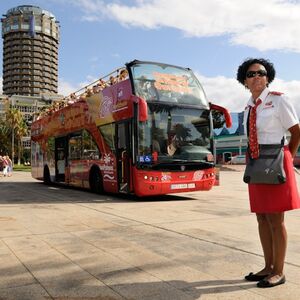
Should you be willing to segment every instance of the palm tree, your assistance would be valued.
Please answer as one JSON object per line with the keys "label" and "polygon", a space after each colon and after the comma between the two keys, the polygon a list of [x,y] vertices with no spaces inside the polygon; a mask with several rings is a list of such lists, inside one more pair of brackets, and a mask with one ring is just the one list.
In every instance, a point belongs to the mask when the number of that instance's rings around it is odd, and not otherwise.
{"label": "palm tree", "polygon": [[7,125],[5,121],[0,119],[0,142],[1,140],[0,147],[0,155],[4,155],[8,153],[10,148],[10,142],[9,135],[10,129]]}
{"label": "palm tree", "polygon": [[21,113],[18,109],[14,108],[9,108],[6,113],[6,120],[7,124],[9,124],[11,128],[11,151],[12,163],[14,163],[14,160],[15,134],[16,129],[21,122],[22,118],[22,114]]}
{"label": "palm tree", "polygon": [[23,154],[23,149],[22,138],[27,135],[28,131],[28,128],[26,123],[23,118],[22,118],[17,125],[15,129],[15,133],[17,138],[18,144],[18,165],[22,164],[21,163],[21,154]]}

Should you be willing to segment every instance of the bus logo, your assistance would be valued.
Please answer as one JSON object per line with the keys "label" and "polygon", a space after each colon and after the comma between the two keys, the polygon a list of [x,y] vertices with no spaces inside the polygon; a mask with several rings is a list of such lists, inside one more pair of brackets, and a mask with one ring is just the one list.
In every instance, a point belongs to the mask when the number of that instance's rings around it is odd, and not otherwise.
{"label": "bus logo", "polygon": [[168,174],[163,174],[161,178],[161,181],[169,181],[173,178]]}
{"label": "bus logo", "polygon": [[103,159],[105,164],[110,164],[112,160],[110,156],[110,154],[105,154]]}
{"label": "bus logo", "polygon": [[113,99],[107,96],[104,96],[103,99],[103,101],[100,107],[100,117],[102,117],[102,118],[110,114],[112,110],[113,103]]}
{"label": "bus logo", "polygon": [[195,173],[194,171],[193,180],[201,180],[203,176],[204,172],[205,171],[196,171]]}

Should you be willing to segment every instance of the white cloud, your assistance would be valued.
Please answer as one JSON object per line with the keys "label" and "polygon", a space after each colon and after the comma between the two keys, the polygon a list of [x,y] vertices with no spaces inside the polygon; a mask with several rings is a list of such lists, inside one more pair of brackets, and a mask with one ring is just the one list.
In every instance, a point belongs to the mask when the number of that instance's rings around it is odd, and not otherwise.
{"label": "white cloud", "polygon": [[69,95],[79,89],[81,87],[78,85],[74,85],[68,82],[63,79],[60,78],[58,82],[58,93],[65,96]]}
{"label": "white cloud", "polygon": [[58,93],[62,95],[67,96],[74,92],[75,92],[84,87],[89,84],[88,83],[88,82],[79,83],[74,85],[74,84],[71,83],[66,81],[63,79],[59,79],[58,86]]}
{"label": "white cloud", "polygon": [[245,45],[253,47],[262,51],[273,49],[282,49],[291,51],[300,52],[300,28],[299,24],[300,14],[300,1],[268,0],[253,0],[249,1],[231,0],[212,0],[208,1],[204,0],[136,0],[134,5],[129,6],[119,1],[106,3],[100,0],[78,0],[70,2],[81,8],[84,13],[83,20],[94,21],[100,21],[104,18],[111,18],[116,20],[125,26],[133,26],[153,29],[161,27],[167,27],[179,29],[187,36],[202,37],[228,35],[233,44]]}
{"label": "white cloud", "polygon": [[4,78],[0,77],[0,92],[3,93],[2,88],[3,90],[3,79]]}
{"label": "white cloud", "polygon": [[86,81],[75,84],[69,83],[71,82],[66,81],[62,78],[59,78],[58,85],[58,94],[60,94],[64,96],[67,96],[81,89],[83,90],[80,92],[83,92],[85,87],[90,85],[98,80],[99,79],[89,75],[86,77]]}
{"label": "white cloud", "polygon": [[[203,87],[210,102],[226,107],[231,112],[238,112],[243,111],[245,107],[247,102],[250,97],[250,93],[239,83],[234,79],[221,76],[211,78],[196,74]],[[300,117],[300,91],[299,87],[300,85],[300,81],[286,81],[279,79],[275,79],[270,86],[270,90],[275,91],[283,92],[290,100],[293,104],[296,110],[299,117]]]}
{"label": "white cloud", "polygon": [[202,75],[196,73],[197,77],[201,83],[206,93],[208,100],[213,103],[226,107],[231,112],[239,112],[243,110],[247,101],[250,97],[249,94],[242,85],[238,83],[235,79],[231,78],[227,78],[223,76],[211,77],[206,77]]}

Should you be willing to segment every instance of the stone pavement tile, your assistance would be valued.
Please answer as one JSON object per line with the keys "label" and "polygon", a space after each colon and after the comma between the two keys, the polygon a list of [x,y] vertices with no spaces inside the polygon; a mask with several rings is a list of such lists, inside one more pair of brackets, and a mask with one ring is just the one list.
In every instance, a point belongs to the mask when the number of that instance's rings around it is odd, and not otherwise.
{"label": "stone pavement tile", "polygon": [[115,256],[129,264],[133,266],[137,266],[139,267],[145,264],[156,262],[157,263],[164,263],[169,260],[164,257],[156,253],[150,249],[138,244],[134,242],[127,241],[126,244],[123,240],[124,246],[122,247],[117,246],[123,243],[121,239],[115,238],[110,239],[105,239],[101,245],[95,244]]}
{"label": "stone pavement tile", "polygon": [[[245,283],[242,286],[241,283],[230,282],[220,280],[220,281],[199,282],[199,284],[189,288],[184,289],[184,292],[193,297],[193,299],[210,300],[214,300],[218,299],[223,300],[230,300],[234,299],[234,300],[238,299],[243,300],[264,300],[269,299],[256,293],[257,289],[254,283]],[[272,299],[277,299],[276,297]]]}
{"label": "stone pavement tile", "polygon": [[148,297],[153,297],[153,299],[156,299],[156,295],[164,295],[168,299],[165,295],[176,295],[181,296],[181,299],[192,299],[185,294],[185,293],[153,276],[148,273],[143,271],[138,268],[133,267],[123,270],[119,270],[98,275],[101,281],[112,288],[112,289],[128,299],[135,299],[139,300]]}
{"label": "stone pavement tile", "polygon": [[155,263],[142,266],[141,269],[165,282],[179,289],[182,289],[193,286],[197,283],[203,281],[213,281],[217,279],[215,277],[207,273],[205,273],[187,266],[184,266],[180,264],[170,260],[167,264],[159,264]]}
{"label": "stone pavement tile", "polygon": [[[167,223],[160,225],[162,227],[168,230],[179,232],[186,235],[190,237],[194,237],[200,241],[205,241],[225,246],[261,254],[261,248],[257,231],[257,225],[247,224],[247,218],[246,221],[246,225],[235,222],[235,218],[227,219],[220,219],[218,220],[199,221],[195,221],[180,223]],[[253,237],[252,239],[249,239],[249,235]],[[215,225],[216,223],[222,225]]]}
{"label": "stone pavement tile", "polygon": [[[99,274],[103,274],[127,269],[133,266],[124,261],[124,259],[121,259],[112,254],[102,250],[88,243],[84,243],[82,239],[77,236],[71,235],[67,233],[62,234],[48,235],[43,237],[44,240],[51,245],[61,253],[81,268],[86,271],[95,276],[99,276]],[[123,246],[120,242],[118,246]]]}
{"label": "stone pavement tile", "polygon": [[285,300],[298,300],[300,297],[299,282],[298,280],[298,284],[294,284],[290,282],[289,281],[287,276],[287,280],[285,284],[271,288],[264,289],[260,288],[256,288],[255,292],[259,295],[268,299]]}
{"label": "stone pavement tile", "polygon": [[51,221],[63,231],[69,232],[76,231],[86,230],[90,229],[89,226],[78,221],[77,219],[67,218],[65,216],[61,215],[62,216],[51,217]]}
{"label": "stone pavement tile", "polygon": [[26,236],[10,237],[4,238],[3,240],[8,246],[11,250],[17,253],[24,255],[27,253],[33,253],[37,252],[38,254],[44,252],[42,251],[47,251],[50,249],[48,245],[40,239],[38,235],[24,235]]}
{"label": "stone pavement tile", "polygon": [[78,236],[77,236],[76,232],[58,232],[60,233],[43,234],[45,235],[38,237],[42,240],[49,246],[51,247],[59,250],[65,248],[63,247],[68,247],[77,248],[77,252],[79,253],[83,250],[85,249],[89,249],[90,247],[95,248],[95,247],[88,242],[86,242]]}
{"label": "stone pavement tile", "polygon": [[[32,220],[21,220],[20,222],[31,234],[35,234],[37,235],[53,233],[62,232],[65,230],[53,222],[49,222],[39,219],[41,218],[36,217],[35,220],[35,222],[32,222]],[[33,215],[32,218],[34,218]]]}
{"label": "stone pavement tile", "polygon": [[118,205],[118,203],[114,203],[114,207],[113,208],[107,205],[102,205],[98,203],[85,203],[80,205],[82,206],[80,207],[88,208],[94,212],[95,216],[102,220],[110,223],[114,225],[125,226],[131,226],[140,225],[140,222],[135,221],[134,219],[130,219],[121,217],[116,214],[116,208]]}
{"label": "stone pavement tile", "polygon": [[[52,248],[44,242],[36,237],[31,237],[31,241],[26,243],[26,237],[22,239],[24,239],[24,248],[14,248],[14,238],[6,239],[5,241],[14,252],[15,254],[29,270],[38,281],[42,283],[45,282],[49,282],[53,281],[58,282],[66,280],[72,280],[70,279],[83,280],[88,278],[92,276],[86,272],[61,253]],[[18,238],[19,243],[22,238]]]}
{"label": "stone pavement tile", "polygon": [[[68,208],[58,212],[57,218],[60,219],[68,220],[69,223],[71,219],[72,220],[75,221],[74,220],[79,224],[86,227],[87,230],[92,229],[105,229],[114,226],[114,225],[111,221],[105,220],[101,217],[102,213],[98,211],[89,208],[84,205],[80,205],[80,214],[78,210],[78,205],[70,205],[66,207]],[[65,220],[61,223],[64,224]],[[85,230],[84,227],[83,229],[79,229],[81,230]],[[59,206],[58,204],[57,207]]]}
{"label": "stone pavement tile", "polygon": [[126,269],[109,272],[104,273],[99,276],[102,282],[103,282],[107,285],[111,286],[114,285],[118,285],[136,283],[145,283],[157,281],[156,277],[143,271],[138,268],[132,267],[130,267]]}
{"label": "stone pavement tile", "polygon": [[[74,208],[74,204],[65,204],[63,210],[62,205],[58,204],[42,204],[33,204],[27,205],[24,212],[22,217],[25,224],[30,224],[30,218],[27,216],[31,216],[31,223],[33,218],[39,224],[41,228],[46,227],[52,224],[52,227],[56,229],[51,232],[69,231],[74,230],[87,230],[91,228],[86,224],[80,220],[80,215],[78,212],[78,206],[77,209],[77,214],[73,212]],[[44,232],[38,232],[38,227],[33,224],[32,232],[38,234]]]}
{"label": "stone pavement tile", "polygon": [[[57,227],[55,223],[50,220],[48,221],[43,218],[45,212],[49,213],[47,209],[43,208],[43,205],[39,204],[40,205],[27,204],[26,206],[14,207],[8,206],[10,207],[3,206],[1,209],[2,211],[5,210],[6,214],[10,214],[14,216],[21,229],[17,234],[20,235],[24,235],[23,230],[27,230],[26,234],[40,234],[48,232],[58,232],[63,230]],[[8,233],[4,236],[10,236]],[[52,213],[53,215],[53,210]],[[0,231],[1,233],[1,228]]]}
{"label": "stone pavement tile", "polygon": [[[30,230],[29,232],[22,224],[21,225],[14,213],[10,216],[5,215],[7,216],[0,215],[0,238],[2,238],[10,236],[14,236],[30,234]],[[5,208],[2,209],[5,210]]]}
{"label": "stone pavement tile", "polygon": [[167,300],[193,300],[194,298],[186,293],[175,288],[164,282],[157,281],[153,282],[133,282],[125,284],[114,285],[110,286],[119,293],[128,299],[133,300],[160,300],[158,299]]}
{"label": "stone pavement tile", "polygon": [[[256,271],[261,270],[264,265],[263,258],[248,256],[243,257],[238,254],[234,256],[236,256],[236,261],[232,261],[226,262],[226,259],[228,259],[228,256],[222,256],[212,255],[204,257],[203,255],[199,256],[196,255],[191,258],[187,256],[178,258],[178,263],[189,267],[210,275],[219,280],[229,280],[227,281],[235,280],[243,280],[245,275]],[[215,260],[220,260],[220,262],[216,264]]]}
{"label": "stone pavement tile", "polygon": [[89,299],[94,300],[92,299],[107,300],[120,300],[125,299],[117,292],[116,292],[111,288],[105,285],[97,279],[93,278],[91,278],[84,280],[65,280],[61,282],[57,282],[45,283],[44,285],[50,295],[55,299],[76,299],[80,300]]}
{"label": "stone pavement tile", "polygon": [[36,281],[20,261],[16,257],[6,246],[3,242],[0,241],[0,263],[1,261],[0,270],[0,289],[16,286],[33,284],[37,282]]}
{"label": "stone pavement tile", "polygon": [[40,285],[36,284],[33,284],[29,285],[19,286],[8,288],[2,289],[1,287],[0,291],[0,300],[34,300],[51,299],[49,295]]}
{"label": "stone pavement tile", "polygon": [[54,255],[50,252],[47,252],[42,255],[38,256],[35,255],[35,260],[34,258],[30,259],[29,257],[22,257],[22,260],[26,266],[37,280],[42,283],[47,282],[63,282],[66,280],[84,280],[92,276],[86,272],[79,267],[68,259],[62,256]]}
{"label": "stone pavement tile", "polygon": [[[109,229],[105,230],[97,230],[99,229],[91,230],[91,229],[83,231],[72,232],[72,234],[77,236],[77,237],[81,239],[87,243],[89,243],[93,244],[98,242],[106,238],[111,238],[112,236],[112,232],[111,234],[112,228]],[[116,230],[117,232],[120,227],[121,226],[116,225],[115,226]]]}
{"label": "stone pavement tile", "polygon": [[252,271],[256,270],[261,269],[264,264],[263,258],[237,252],[233,254],[230,250],[223,249],[219,253],[217,252],[208,253],[204,255],[198,254],[192,255],[191,251],[188,255],[182,255],[177,257],[176,260],[178,263],[183,264],[192,268],[211,275],[221,280],[231,280],[235,278],[243,279],[245,275]]}
{"label": "stone pavement tile", "polygon": [[101,253],[99,252],[87,257],[88,256],[83,256],[80,258],[73,259],[80,267],[101,280],[109,274],[118,273],[132,268],[132,266],[125,262],[119,259],[114,256],[107,253]]}
{"label": "stone pavement tile", "polygon": [[[287,282],[294,284],[296,284],[298,287],[300,289],[300,279],[299,266],[292,265],[288,263],[285,263],[284,270],[284,271],[286,278]],[[299,291],[299,296],[300,294],[300,290]],[[300,299],[300,296],[299,297]]]}

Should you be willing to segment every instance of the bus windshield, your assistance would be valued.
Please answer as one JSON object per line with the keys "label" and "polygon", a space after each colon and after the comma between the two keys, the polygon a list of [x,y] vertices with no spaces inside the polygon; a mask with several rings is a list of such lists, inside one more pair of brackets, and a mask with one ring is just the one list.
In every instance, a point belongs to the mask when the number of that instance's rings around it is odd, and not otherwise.
{"label": "bus windshield", "polygon": [[142,164],[170,163],[177,162],[208,162],[207,158],[211,153],[210,149],[211,145],[209,110],[201,109],[183,108],[179,106],[161,105],[148,103],[148,111],[149,113],[147,122],[139,122],[139,127],[138,131],[139,135],[138,162]]}
{"label": "bus windshield", "polygon": [[165,102],[174,103],[204,107],[208,108],[208,101],[201,85],[191,70],[183,68],[156,63],[136,63],[131,66],[135,94],[149,102]]}

